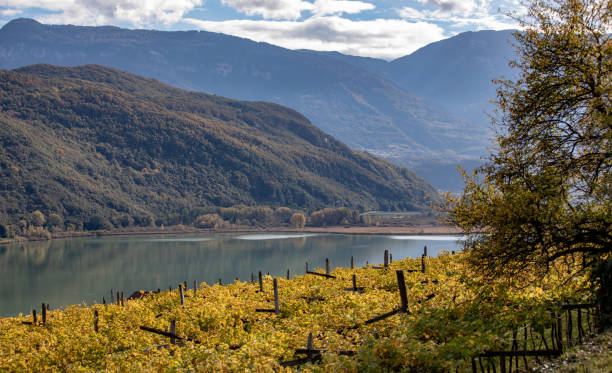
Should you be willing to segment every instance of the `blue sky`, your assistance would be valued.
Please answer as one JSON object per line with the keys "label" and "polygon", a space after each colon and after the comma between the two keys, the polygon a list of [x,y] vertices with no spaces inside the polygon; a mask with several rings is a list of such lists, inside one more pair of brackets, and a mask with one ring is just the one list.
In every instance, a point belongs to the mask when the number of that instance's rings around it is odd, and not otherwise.
{"label": "blue sky", "polygon": [[519,0],[264,0],[17,0],[0,0],[0,25],[18,17],[33,18],[43,23],[86,25],[113,25],[121,27],[167,30],[188,30],[197,29],[230,34],[294,49],[334,50],[349,54],[391,59],[406,55],[429,43],[452,36],[460,32],[490,29],[500,30],[517,27],[514,21],[505,15],[509,12],[523,12]]}

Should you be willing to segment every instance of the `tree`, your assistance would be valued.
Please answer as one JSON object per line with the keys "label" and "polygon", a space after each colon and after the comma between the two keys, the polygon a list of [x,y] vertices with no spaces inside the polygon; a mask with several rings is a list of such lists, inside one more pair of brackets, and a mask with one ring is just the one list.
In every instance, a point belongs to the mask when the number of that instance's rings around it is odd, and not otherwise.
{"label": "tree", "polygon": [[63,228],[64,224],[64,220],[63,219],[60,215],[55,213],[51,213],[48,218],[47,223],[49,227],[52,227]]}
{"label": "tree", "polygon": [[198,228],[219,228],[223,226],[224,222],[222,218],[217,214],[205,214],[197,217],[193,225]]}
{"label": "tree", "polygon": [[110,230],[114,228],[110,221],[105,216],[99,215],[93,215],[84,223],[83,227],[87,230]]}
{"label": "tree", "polygon": [[41,226],[45,223],[45,219],[46,220],[44,215],[41,211],[37,210],[30,214],[30,220],[33,225],[37,226]]}
{"label": "tree", "polygon": [[14,238],[15,236],[15,227],[11,225],[4,224],[0,224],[0,238]]}
{"label": "tree", "polygon": [[304,214],[300,212],[296,212],[291,216],[290,221],[291,225],[296,228],[304,228],[306,222],[306,218]]}
{"label": "tree", "polygon": [[292,215],[292,210],[286,207],[279,207],[274,211],[274,215],[277,221],[277,224],[285,224],[289,223]]}
{"label": "tree", "polygon": [[18,226],[21,233],[24,233],[28,225],[27,221],[24,219],[20,219],[18,222]]}
{"label": "tree", "polygon": [[[541,275],[557,270],[574,272],[589,271],[600,287],[611,283],[608,262],[612,255],[612,209],[610,198],[612,175],[612,123],[610,98],[612,74],[612,42],[609,29],[612,19],[612,4],[610,0],[532,0],[527,15],[519,20],[525,31],[515,33],[518,59],[510,64],[521,71],[518,81],[501,81],[498,91],[497,152],[491,156],[487,164],[468,177],[463,196],[456,198],[447,195],[448,220],[469,233],[485,232],[489,235],[476,235],[466,244],[470,260],[482,273],[492,276],[515,276],[526,270]],[[605,318],[612,310],[610,296],[606,302],[600,297],[600,306]]]}

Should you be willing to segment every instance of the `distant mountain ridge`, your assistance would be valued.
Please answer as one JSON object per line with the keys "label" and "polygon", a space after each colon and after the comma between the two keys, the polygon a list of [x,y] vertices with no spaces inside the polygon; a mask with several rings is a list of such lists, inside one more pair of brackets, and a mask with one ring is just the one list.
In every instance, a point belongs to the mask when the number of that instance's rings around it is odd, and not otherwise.
{"label": "distant mountain ridge", "polygon": [[346,55],[336,52],[326,52],[303,50],[311,53],[328,56],[344,63],[348,63],[381,76],[404,89],[444,108],[451,112],[470,119],[474,124],[487,126],[489,122],[486,113],[492,114],[493,107],[488,102],[496,97],[496,87],[491,80],[499,78],[516,78],[516,73],[507,64],[516,57],[513,44],[515,30],[503,30],[499,31],[485,30],[475,32],[469,31],[427,45],[408,55],[389,61],[374,58]]}
{"label": "distant mountain ridge", "polygon": [[[311,51],[294,51],[227,35],[201,31],[173,32],[130,30],[112,27],[48,26],[29,19],[17,19],[6,24],[0,31],[0,68],[9,69],[39,63],[73,66],[93,63],[112,67],[153,78],[184,89],[201,91],[239,99],[275,102],[298,110],[319,127],[352,147],[379,155],[399,164],[426,171],[442,164],[449,165],[437,186],[445,188],[447,181],[459,178],[453,165],[463,162],[474,162],[484,155],[490,142],[487,122],[476,123],[465,118],[481,109],[459,110],[474,97],[488,95],[479,80],[477,95],[469,92],[470,75],[457,72],[457,78],[465,89],[457,103],[437,101],[448,91],[456,84],[443,74],[436,80],[431,92],[427,90],[428,78],[433,76],[427,69],[437,69],[452,58],[429,58],[429,48],[437,49],[436,42],[409,56],[389,63],[382,60]],[[415,64],[421,64],[420,69],[410,68]]]}
{"label": "distant mountain ridge", "polygon": [[0,201],[0,221],[12,221],[35,210],[59,213],[65,217],[85,219],[97,213],[107,217],[122,214],[159,217],[166,223],[173,216],[182,216],[199,207],[244,204],[282,206],[311,209],[333,206],[345,206],[363,210],[425,210],[438,196],[434,189],[409,170],[361,152],[354,151],[309,123],[307,119],[293,110],[272,103],[242,102],[217,96],[180,90],[154,80],[96,65],[70,68],[47,65],[35,65],[11,71],[0,70]]}

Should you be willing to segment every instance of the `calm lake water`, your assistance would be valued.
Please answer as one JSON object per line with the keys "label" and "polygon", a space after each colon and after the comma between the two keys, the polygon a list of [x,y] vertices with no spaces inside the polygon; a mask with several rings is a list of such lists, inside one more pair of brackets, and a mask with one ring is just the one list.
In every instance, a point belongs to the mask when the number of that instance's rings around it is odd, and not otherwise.
{"label": "calm lake water", "polygon": [[291,276],[304,273],[306,261],[310,268],[325,268],[325,258],[329,258],[331,267],[349,267],[352,255],[356,266],[382,262],[384,249],[388,249],[395,259],[420,256],[426,244],[429,256],[435,256],[444,249],[450,251],[460,248],[459,236],[385,236],[325,234],[267,234],[204,235],[160,235],[105,237],[18,243],[0,246],[0,316],[17,316],[20,312],[27,314],[34,308],[39,309],[42,302],[50,304],[52,309],[72,304],[101,302],[104,295],[109,300],[111,288],[124,292],[126,296],[137,290],[176,288],[178,283],[186,281],[191,289],[195,280],[210,284],[222,279],[223,283],[231,282],[236,277],[244,281],[250,281],[252,272],[282,276],[290,269]]}

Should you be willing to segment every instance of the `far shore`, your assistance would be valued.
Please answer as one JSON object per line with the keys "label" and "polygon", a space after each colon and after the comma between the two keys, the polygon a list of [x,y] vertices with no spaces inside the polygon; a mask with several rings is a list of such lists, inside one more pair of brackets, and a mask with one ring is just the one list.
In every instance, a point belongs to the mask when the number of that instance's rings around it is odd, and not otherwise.
{"label": "far shore", "polygon": [[[124,230],[104,231],[94,231],[62,232],[52,233],[51,239],[58,239],[109,236],[168,234],[204,234],[227,233],[252,233],[275,232],[300,233],[356,234],[365,235],[400,235],[415,234],[428,235],[451,234],[463,234],[462,230],[454,227],[435,225],[416,225],[412,226],[346,226],[312,227],[297,228],[293,227],[244,227],[217,229],[200,229],[189,227],[182,230],[174,229],[174,227],[164,228],[155,227],[145,228],[133,228]],[[0,239],[0,244],[8,244],[17,242],[36,241],[41,241],[44,239],[34,239],[21,237],[16,239]]]}

